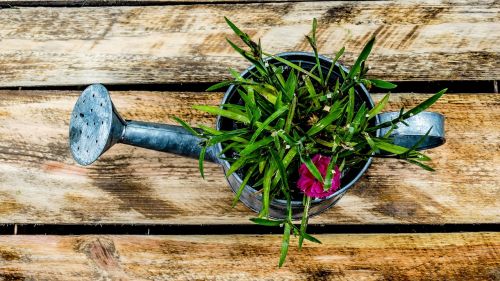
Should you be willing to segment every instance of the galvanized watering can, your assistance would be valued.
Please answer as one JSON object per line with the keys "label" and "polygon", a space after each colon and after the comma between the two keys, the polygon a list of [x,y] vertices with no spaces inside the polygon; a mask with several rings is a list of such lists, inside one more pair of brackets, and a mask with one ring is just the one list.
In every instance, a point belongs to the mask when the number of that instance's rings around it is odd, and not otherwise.
{"label": "galvanized watering can", "polygon": [[[154,150],[178,154],[189,157],[197,158],[201,150],[199,145],[200,140],[179,126],[128,120],[124,120],[117,112],[105,87],[99,84],[94,84],[84,90],[75,105],[71,117],[69,135],[71,152],[75,160],[82,165],[89,165],[99,158],[103,153],[116,143],[121,143]],[[427,149],[439,146],[445,142],[444,133],[444,116],[438,113],[428,112],[422,112],[406,120],[408,126],[400,124],[399,128],[393,131],[391,135],[394,139],[395,144],[410,148],[414,144],[432,127],[428,136],[417,149]],[[372,162],[371,157],[360,167],[351,169],[342,175],[340,189],[326,199],[313,199],[309,212],[310,216],[320,213],[334,205],[363,174]],[[313,53],[299,52],[289,52],[278,55],[306,69],[314,67],[315,59]],[[261,196],[251,186],[247,185],[240,198],[243,203],[256,212],[261,208]],[[229,169],[230,163],[217,157],[222,149],[221,144],[208,148],[205,159],[220,164],[225,172]],[[270,205],[270,216],[276,218],[283,218],[286,213],[286,200],[274,199]],[[373,100],[365,87],[359,85],[355,90],[360,102],[365,102],[370,109],[374,106]],[[226,92],[220,104],[237,103],[239,98],[235,87],[231,85]],[[400,112],[380,113],[373,121],[378,124],[395,119]],[[242,181],[238,173],[233,173],[228,179],[229,184],[235,193],[238,189]],[[293,218],[301,218],[303,207],[301,201],[292,201]],[[231,121],[218,115],[216,122],[216,129],[221,130],[231,126]],[[320,57],[321,65],[327,72],[333,62],[325,57]],[[248,78],[254,67],[250,67],[240,75]],[[344,66],[336,63],[334,76],[340,77],[339,68]],[[387,132],[388,128],[377,130],[377,136],[383,135]],[[269,60],[276,65],[280,65],[278,61]]]}

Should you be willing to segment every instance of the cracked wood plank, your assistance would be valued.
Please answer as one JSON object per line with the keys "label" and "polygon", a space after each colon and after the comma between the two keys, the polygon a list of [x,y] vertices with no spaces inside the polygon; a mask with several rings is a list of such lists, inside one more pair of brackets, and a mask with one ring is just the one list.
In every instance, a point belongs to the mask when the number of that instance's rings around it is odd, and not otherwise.
{"label": "cracked wood plank", "polygon": [[274,52],[310,50],[304,36],[309,32],[313,16],[319,19],[318,42],[321,53],[331,56],[344,45],[347,49],[344,61],[348,66],[371,36],[376,35],[379,40],[369,61],[374,76],[392,80],[494,80],[500,77],[498,66],[500,34],[493,30],[500,30],[500,6],[497,1],[458,2],[438,1],[381,1],[359,2],[328,1],[322,2],[259,3],[249,4],[211,4],[120,7],[84,7],[64,8],[34,7],[3,9],[0,15],[0,86],[80,85],[98,82],[110,84],[136,84],[216,82],[229,77],[228,68],[243,69],[248,65],[225,41],[225,36],[235,39],[222,16],[228,16],[253,37],[260,38],[267,51]]}
{"label": "cracked wood plank", "polygon": [[[71,158],[68,146],[68,129],[71,110],[79,93],[75,91],[14,91],[2,90],[0,96],[0,223],[75,223],[79,224],[108,223],[133,224],[142,223],[187,224],[247,224],[254,214],[240,203],[234,210],[230,207],[233,195],[224,178],[221,168],[208,162],[205,169],[206,181],[200,178],[197,160],[123,145],[116,145],[90,167],[80,167]],[[436,173],[427,172],[415,166],[391,159],[376,159],[366,174],[335,207],[311,220],[311,224],[369,224],[412,223],[433,224],[456,223],[498,223],[500,215],[500,136],[499,119],[500,94],[446,94],[431,110],[443,113],[446,117],[447,144],[429,151]],[[173,123],[171,117],[175,115],[193,124],[213,125],[214,118],[190,108],[195,104],[218,104],[223,93],[163,92],[126,91],[110,93],[123,118],[154,122]],[[396,94],[391,97],[390,109],[395,110],[402,106],[412,107],[429,96],[421,94]],[[374,95],[377,100],[382,95]]]}
{"label": "cracked wood plank", "polygon": [[303,250],[298,252],[294,238],[284,268],[277,268],[281,238],[277,235],[134,236],[0,236],[0,279],[7,280],[213,280],[401,280],[497,280],[500,275],[500,233],[449,233],[445,234],[334,234],[316,235],[324,244],[313,244],[306,241]]}

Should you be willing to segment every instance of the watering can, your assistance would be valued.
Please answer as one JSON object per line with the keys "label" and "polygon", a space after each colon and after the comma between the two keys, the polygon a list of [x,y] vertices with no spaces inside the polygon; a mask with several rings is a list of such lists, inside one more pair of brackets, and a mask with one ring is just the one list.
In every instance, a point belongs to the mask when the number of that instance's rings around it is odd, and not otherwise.
{"label": "watering can", "polygon": [[[197,159],[201,151],[200,139],[180,126],[147,122],[128,120],[123,119],[117,111],[110,97],[108,90],[102,84],[94,84],[87,87],[79,97],[72,112],[69,131],[70,150],[74,159],[81,165],[89,165],[95,161],[113,145],[119,143],[165,152],[172,153]],[[400,124],[391,134],[395,144],[410,148],[431,129],[424,141],[419,144],[418,150],[428,149],[442,145],[445,141],[444,130],[444,116],[438,113],[430,112],[422,112],[405,120],[406,125]],[[371,157],[360,167],[351,169],[346,173],[342,174],[341,187],[334,193],[326,198],[312,200],[308,216],[319,214],[335,204],[361,177],[372,162]],[[303,52],[287,52],[276,55],[310,70],[316,64],[316,59],[313,53]],[[262,205],[261,196],[252,186],[246,185],[239,199],[247,206],[256,212],[260,211]],[[205,160],[220,164],[226,173],[231,164],[217,155],[222,151],[222,146],[218,144],[207,149]],[[275,199],[270,202],[270,217],[281,219],[286,216],[287,200]],[[366,104],[368,108],[373,108],[374,103],[367,89],[363,85],[359,85],[355,88],[357,98]],[[220,104],[231,103],[237,103],[239,98],[234,84],[228,88]],[[375,125],[394,120],[399,116],[399,112],[385,112],[377,115],[374,119]],[[236,172],[226,178],[233,191],[237,192],[242,182],[242,178]],[[292,209],[293,219],[301,218],[303,210],[302,201],[292,201]],[[220,130],[230,127],[232,121],[218,115],[216,120],[215,129]],[[328,71],[333,62],[328,58],[320,56],[320,64],[324,71]],[[348,72],[346,68],[337,63],[334,68],[333,77],[341,79],[340,68]],[[254,70],[253,66],[241,73],[241,77],[248,78]],[[376,136],[383,136],[390,128],[383,128],[376,131]],[[269,57],[270,62],[278,66],[281,64]]]}

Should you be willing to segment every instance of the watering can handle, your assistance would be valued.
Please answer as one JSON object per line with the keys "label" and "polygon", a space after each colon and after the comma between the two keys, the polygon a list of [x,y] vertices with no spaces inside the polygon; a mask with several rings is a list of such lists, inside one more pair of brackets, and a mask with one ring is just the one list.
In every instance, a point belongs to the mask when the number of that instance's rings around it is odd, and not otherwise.
{"label": "watering can handle", "polygon": [[[193,158],[198,158],[201,152],[200,139],[192,134],[184,128],[180,126],[147,122],[135,121],[127,120],[126,123],[125,129],[120,141],[122,143],[158,151],[162,151],[176,154]],[[205,154],[205,160],[216,162],[217,160],[214,149],[214,147],[209,147]]]}
{"label": "watering can handle", "polygon": [[[395,144],[403,147],[410,148],[414,146],[427,132],[430,128],[431,129],[428,135],[416,149],[419,150],[423,150],[437,147],[445,143],[444,116],[438,113],[432,112],[422,112],[404,120],[408,125],[401,123],[397,123],[398,128],[394,129],[390,134],[390,136],[393,140]],[[400,112],[387,112],[385,113],[378,114],[379,124],[381,124],[395,120],[399,116]],[[389,131],[391,127],[380,128],[380,136],[384,136]]]}

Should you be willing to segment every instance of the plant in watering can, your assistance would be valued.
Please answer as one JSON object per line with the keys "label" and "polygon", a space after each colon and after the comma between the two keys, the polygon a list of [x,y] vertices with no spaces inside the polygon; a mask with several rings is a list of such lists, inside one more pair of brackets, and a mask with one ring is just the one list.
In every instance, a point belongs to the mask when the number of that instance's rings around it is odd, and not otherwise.
{"label": "plant in watering can", "polygon": [[194,128],[176,117],[181,126],[123,119],[116,109],[106,88],[100,84],[91,85],[82,92],[72,111],[69,129],[69,147],[74,158],[80,165],[90,165],[116,143],[120,143],[197,158],[202,176],[204,159],[221,165],[226,174],[230,186],[236,194],[233,205],[240,201],[259,214],[251,220],[260,225],[284,227],[284,231],[279,266],[283,264],[287,254],[291,234],[297,236],[300,249],[305,240],[320,243],[317,239],[307,233],[308,218],[324,211],[335,204],[360,178],[370,165],[373,157],[401,159],[429,170],[433,170],[426,163],[431,159],[418,151],[438,146],[444,143],[444,115],[424,111],[441,97],[446,90],[441,91],[412,109],[381,113],[389,98],[388,94],[375,105],[368,91],[370,87],[392,89],[396,85],[380,80],[366,78],[367,67],[365,63],[375,41],[369,41],[354,64],[349,70],[337,62],[343,53],[343,48],[331,59],[318,54],[316,39],[316,21],[314,21],[311,35],[306,37],[314,52],[290,52],[273,55],[264,53],[259,42],[255,42],[228,20],[226,21],[246,47],[242,48],[228,40],[229,44],[253,65],[241,73],[230,71],[234,79],[212,86],[209,91],[228,87],[220,106],[195,106],[199,110],[217,115],[215,128],[204,126]]}
{"label": "plant in watering can", "polygon": [[[217,128],[202,126],[195,129],[179,118],[175,118],[183,127],[200,140],[199,169],[203,178],[203,161],[207,153],[224,163],[226,175],[235,192],[234,206],[240,199],[247,205],[258,212],[258,216],[250,220],[259,225],[284,227],[279,265],[283,265],[288,251],[291,235],[298,237],[298,248],[302,247],[304,239],[316,243],[322,243],[307,232],[308,217],[324,210],[335,203],[366,169],[374,157],[401,159],[430,171],[434,170],[425,163],[431,159],[418,150],[435,147],[444,143],[443,116],[437,113],[423,112],[443,95],[447,89],[442,90],[412,109],[380,114],[390,99],[388,93],[375,106],[366,90],[372,88],[393,89],[396,85],[385,81],[366,77],[368,69],[365,63],[375,42],[375,37],[368,42],[353,65],[348,69],[337,63],[345,51],[342,47],[331,60],[318,54],[316,34],[317,21],[313,20],[312,33],[306,37],[312,49],[312,53],[294,52],[275,55],[264,52],[260,43],[253,40],[226,18],[227,23],[243,43],[244,49],[228,39],[227,41],[237,52],[253,65],[242,74],[230,69],[233,79],[210,86],[209,91],[229,87],[220,106],[198,105],[196,109],[218,116]],[[427,124],[424,131],[420,125],[417,130],[414,123]]]}

